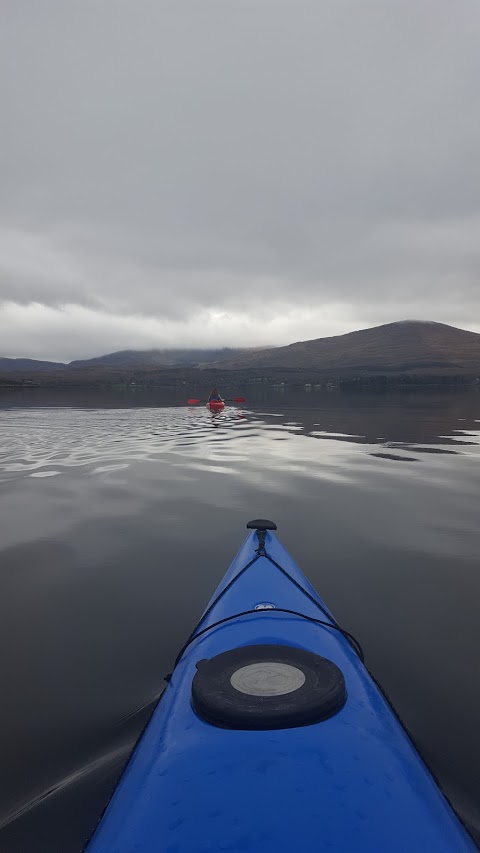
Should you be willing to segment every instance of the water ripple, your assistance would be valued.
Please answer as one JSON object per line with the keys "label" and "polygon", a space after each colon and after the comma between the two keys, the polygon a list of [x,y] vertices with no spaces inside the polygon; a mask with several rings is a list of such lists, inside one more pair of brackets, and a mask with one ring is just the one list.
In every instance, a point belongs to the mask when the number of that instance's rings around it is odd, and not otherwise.
{"label": "water ripple", "polygon": [[[221,413],[213,414],[202,408],[149,408],[114,409],[62,408],[10,409],[1,411],[2,439],[0,447],[0,471],[3,480],[30,477],[37,479],[55,478],[67,469],[82,469],[93,476],[107,476],[128,468],[134,462],[168,460],[173,465],[176,456],[189,457],[191,467],[229,473],[240,463],[246,463],[260,452],[269,457],[272,465],[281,464],[290,471],[315,473],[312,467],[322,467],[322,476],[330,477],[346,454],[354,452],[357,465],[366,457],[392,461],[423,461],[427,455],[479,454],[480,431],[454,429],[447,435],[434,437],[433,444],[369,437],[360,430],[349,433],[318,422],[318,414],[308,423],[302,415],[292,418],[292,412],[256,412],[227,408]],[[304,445],[304,438],[313,439],[308,448]],[[346,476],[337,470],[335,476]]]}
{"label": "water ripple", "polygon": [[[12,475],[26,475],[37,478],[57,476],[65,468],[85,467],[91,469],[90,473],[97,474],[121,470],[136,460],[156,460],[168,452],[179,453],[198,451],[208,445],[217,448],[219,453],[239,435],[248,439],[259,434],[256,429],[245,429],[248,425],[237,410],[227,410],[215,419],[207,411],[176,408],[167,409],[95,410],[62,409],[10,410],[2,412],[2,440],[0,448],[0,471]],[[238,457],[232,455],[231,462]]]}

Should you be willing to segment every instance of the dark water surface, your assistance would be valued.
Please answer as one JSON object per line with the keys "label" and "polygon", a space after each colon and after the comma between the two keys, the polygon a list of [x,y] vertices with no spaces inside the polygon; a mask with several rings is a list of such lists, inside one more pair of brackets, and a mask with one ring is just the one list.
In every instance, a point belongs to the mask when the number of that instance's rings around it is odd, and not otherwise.
{"label": "dark water surface", "polygon": [[245,535],[244,524],[252,517],[265,516],[276,520],[282,540],[340,621],[361,640],[369,668],[382,683],[419,746],[462,816],[474,827],[480,828],[480,694],[479,671],[480,623],[480,394],[474,392],[355,395],[259,388],[249,392],[248,407],[213,415],[204,408],[185,408],[183,393],[30,391],[0,392],[0,657],[2,696],[0,704],[0,851],[6,853],[79,853],[96,823],[118,775],[162,688],[162,679]]}

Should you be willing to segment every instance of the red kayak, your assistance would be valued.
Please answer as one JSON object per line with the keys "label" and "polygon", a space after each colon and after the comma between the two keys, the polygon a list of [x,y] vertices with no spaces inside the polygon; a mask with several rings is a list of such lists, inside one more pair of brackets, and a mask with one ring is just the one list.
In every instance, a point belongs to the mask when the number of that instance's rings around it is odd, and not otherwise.
{"label": "red kayak", "polygon": [[210,410],[214,412],[218,412],[224,409],[225,404],[223,401],[215,400],[211,400],[207,402],[207,406]]}

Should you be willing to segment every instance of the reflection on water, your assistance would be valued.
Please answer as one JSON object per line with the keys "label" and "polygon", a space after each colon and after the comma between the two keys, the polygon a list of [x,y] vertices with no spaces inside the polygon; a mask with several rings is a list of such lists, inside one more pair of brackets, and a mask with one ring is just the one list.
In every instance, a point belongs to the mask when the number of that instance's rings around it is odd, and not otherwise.
{"label": "reflection on water", "polygon": [[480,397],[477,393],[329,394],[261,387],[249,392],[246,406],[212,414],[203,407],[186,408],[181,390],[159,396],[159,392],[19,391],[0,394],[1,656],[3,695],[0,711],[1,769],[0,850],[78,852],[101,812],[121,768],[159,695],[162,679],[242,539],[244,523],[252,516],[274,517],[286,544],[339,619],[362,641],[370,668],[385,686],[420,747],[465,818],[480,826],[478,767],[480,746],[477,735],[480,695],[476,673],[480,630],[477,617],[479,536]]}

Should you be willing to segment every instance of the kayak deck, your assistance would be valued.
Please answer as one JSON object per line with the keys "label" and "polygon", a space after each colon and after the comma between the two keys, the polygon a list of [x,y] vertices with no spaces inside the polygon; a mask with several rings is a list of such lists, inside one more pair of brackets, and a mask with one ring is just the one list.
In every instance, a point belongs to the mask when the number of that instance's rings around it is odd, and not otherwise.
{"label": "kayak deck", "polygon": [[[89,853],[214,853],[218,851],[261,851],[267,853],[302,851],[418,852],[459,853],[477,848],[442,794],[385,698],[376,686],[349,640],[335,628],[334,618],[271,530],[265,533],[266,555],[258,555],[259,538],[252,530],[218,588],[194,634],[207,630],[185,648],[160,702],[125,771],[103,819],[88,848]],[[192,708],[191,691],[197,663],[233,649],[259,644],[287,646],[321,655],[338,666],[345,680],[347,700],[339,712],[318,723],[264,731],[220,728],[201,719]],[[322,625],[285,611],[281,608],[327,623]]]}

